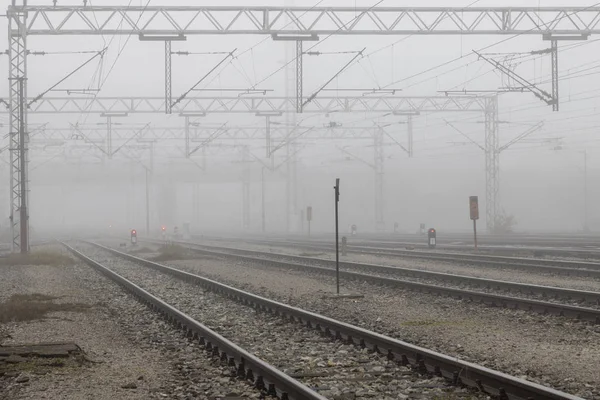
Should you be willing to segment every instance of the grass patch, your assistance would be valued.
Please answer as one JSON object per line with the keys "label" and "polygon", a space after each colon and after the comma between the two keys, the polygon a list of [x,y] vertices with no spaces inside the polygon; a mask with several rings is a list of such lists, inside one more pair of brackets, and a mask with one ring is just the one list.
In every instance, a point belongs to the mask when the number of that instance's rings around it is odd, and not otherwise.
{"label": "grass patch", "polygon": [[74,354],[62,359],[47,357],[29,357],[23,362],[0,364],[0,376],[4,375],[9,376],[17,376],[23,374],[27,376],[36,375],[44,375],[58,369],[64,370],[64,373],[69,373],[74,371],[83,365],[88,361],[84,354]]}
{"label": "grass patch", "polygon": [[61,303],[59,304],[51,302],[58,298],[41,294],[18,294],[12,296],[6,301],[0,304],[0,323],[4,323],[12,321],[29,321],[44,318],[48,313],[55,312],[83,312],[91,307],[87,305],[78,303]]}
{"label": "grass patch", "polygon": [[157,250],[160,254],[157,256],[152,258],[152,261],[162,262],[166,261],[183,260],[191,258],[188,252],[184,247],[174,244],[167,244],[162,246]]}
{"label": "grass patch", "polygon": [[63,266],[73,265],[76,262],[69,256],[59,252],[47,251],[38,251],[27,254],[15,253],[9,254],[4,257],[0,257],[0,266],[15,266],[34,265]]}

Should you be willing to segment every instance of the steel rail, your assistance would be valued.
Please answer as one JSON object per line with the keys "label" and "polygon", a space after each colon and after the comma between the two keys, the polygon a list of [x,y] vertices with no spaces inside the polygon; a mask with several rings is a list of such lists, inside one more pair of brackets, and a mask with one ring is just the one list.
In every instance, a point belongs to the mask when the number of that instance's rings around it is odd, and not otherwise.
{"label": "steel rail", "polygon": [[283,400],[328,400],[274,367],[258,358],[189,316],[151,294],[137,285],[109,269],[63,242],[62,244],[74,255],[126,289],[143,302],[162,314],[171,322],[181,329],[185,331],[188,337],[196,338],[215,356],[219,356],[223,362],[227,362],[231,368],[235,366],[239,377],[253,382],[259,390],[264,390],[270,395],[274,395]]}
{"label": "steel rail", "polygon": [[[339,267],[389,274],[393,274],[424,279],[433,279],[458,284],[467,284],[488,289],[502,290],[520,293],[535,294],[547,298],[564,298],[588,303],[600,304],[600,292],[588,291],[532,284],[488,279],[408,268],[342,261]],[[215,249],[257,256],[277,257],[283,259],[292,260],[296,262],[309,262],[322,264],[334,267],[335,261],[319,258],[298,256],[285,254],[224,247],[211,246],[181,241],[177,241],[177,243],[198,248]]]}
{"label": "steel rail", "polygon": [[[402,257],[468,264],[486,267],[500,267],[539,272],[544,272],[574,276],[578,276],[600,278],[600,263],[595,262],[556,260],[548,260],[533,258],[487,255],[452,252],[432,252],[394,249],[352,245],[347,245],[347,251],[353,253],[383,256]],[[313,250],[333,250],[333,246],[300,241],[294,242],[251,240],[243,240],[252,243],[259,243],[285,247],[293,246]]]}
{"label": "steel rail", "polygon": [[123,258],[202,286],[208,289],[252,307],[301,322],[337,339],[344,340],[350,344],[359,345],[384,354],[391,360],[395,360],[404,365],[414,367],[417,371],[444,377],[454,384],[463,385],[483,391],[499,399],[558,399],[580,400],[579,397],[565,393],[475,364],[442,354],[321,315],[259,296],[213,280],[131,255],[96,243],[89,243]]}
{"label": "steel rail", "polygon": [[[479,250],[499,253],[504,252],[519,252],[524,251],[533,252],[535,256],[546,255],[595,259],[600,258],[600,248],[596,249],[584,248],[535,246],[519,247],[512,245],[505,246],[501,245],[482,245],[480,240]],[[395,242],[371,240],[349,242],[348,249],[362,248],[393,252],[409,251],[414,252],[414,250],[404,250],[403,248],[410,247],[429,250],[429,246],[421,241],[401,241]],[[224,237],[205,237],[211,240],[220,241],[239,241],[283,246],[287,245],[318,246],[326,246],[313,240],[294,238],[281,239],[277,238],[267,238]],[[525,262],[534,261],[545,263],[554,263],[558,266],[566,266],[570,264],[577,268],[590,264],[590,268],[600,268],[600,262],[595,262],[568,260],[550,260],[535,258],[527,258],[510,256],[495,256],[521,259]],[[457,251],[473,250],[473,246],[449,243],[442,243],[440,238],[437,242],[436,249],[447,250],[449,255],[462,254]],[[469,254],[473,256],[489,256],[486,254]],[[447,254],[442,252],[436,250],[436,254]],[[431,252],[422,252],[426,254],[431,254]],[[496,255],[488,255],[493,257]]]}
{"label": "steel rail", "polygon": [[[468,264],[481,266],[510,268],[538,272],[543,272],[561,274],[569,276],[576,276],[600,278],[600,263],[594,263],[579,261],[545,260],[532,258],[500,256],[444,252],[433,252],[379,248],[363,246],[355,246],[351,245],[347,247],[347,251],[353,253],[380,256],[404,257],[422,259]],[[332,250],[332,246],[318,245],[310,245],[300,245],[304,248],[327,250]]]}
{"label": "steel rail", "polygon": [[[535,256],[548,255],[558,257],[579,257],[580,259],[595,258],[600,258],[600,251],[596,250],[565,248],[537,247],[479,246],[479,251],[484,251],[496,253],[523,252],[531,252]],[[399,247],[413,247],[423,249],[428,249],[428,244],[405,242],[397,242],[396,248],[371,245],[373,246],[361,244],[362,245],[351,244],[351,248],[372,251],[401,252],[406,251]],[[557,265],[565,264],[569,264],[572,260],[546,260],[542,259],[488,254],[468,254],[477,257],[499,257],[512,258],[516,260],[524,260],[525,263],[529,260],[534,260],[538,262],[552,261],[557,261]],[[464,254],[458,251],[473,251],[473,246],[445,244],[436,246],[436,247],[450,252],[440,254]],[[600,264],[599,264],[593,268],[600,268]],[[589,263],[586,261],[580,261],[583,263]],[[575,266],[578,261],[574,261]]]}
{"label": "steel rail", "polygon": [[[596,309],[524,298],[500,295],[489,293],[442,286],[360,273],[344,270],[340,272],[340,276],[353,280],[394,287],[401,287],[425,293],[439,294],[462,300],[466,300],[495,307],[500,307],[517,310],[533,311],[543,314],[551,314],[573,319],[586,321],[596,324],[600,323],[600,309]],[[278,268],[287,268],[293,270],[332,275],[336,272],[333,268],[312,266],[312,265],[294,263],[286,261],[244,255],[204,249],[196,247],[187,247],[191,250],[215,256],[222,256],[236,258],[240,260]],[[192,246],[200,246],[192,243],[176,242],[183,245]],[[312,259],[307,260],[320,261],[320,259]],[[273,253],[264,253],[268,256]]]}
{"label": "steel rail", "polygon": [[[478,250],[498,253],[505,252],[531,252],[535,254],[543,254],[557,256],[587,258],[596,258],[600,257],[600,248],[559,246],[555,245],[530,245],[525,243],[521,245],[509,244],[487,244],[479,242]],[[352,240],[352,246],[356,247],[373,248],[391,251],[400,250],[405,247],[412,247],[422,249],[429,249],[428,244],[422,240],[416,241],[401,241],[391,242],[371,240],[365,241]],[[474,249],[473,244],[467,241],[460,241],[460,244],[453,241],[447,241],[437,240],[436,249],[442,249],[450,251],[471,251]],[[314,242],[303,240],[296,240],[295,243],[316,244]],[[562,260],[567,262],[570,260]]]}

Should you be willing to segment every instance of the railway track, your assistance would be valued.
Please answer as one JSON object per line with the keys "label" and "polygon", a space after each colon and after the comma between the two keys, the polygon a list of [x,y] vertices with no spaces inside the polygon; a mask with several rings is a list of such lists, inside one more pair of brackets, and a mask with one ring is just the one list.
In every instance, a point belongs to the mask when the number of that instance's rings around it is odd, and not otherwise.
{"label": "railway track", "polygon": [[[453,263],[460,263],[464,265],[475,265],[487,268],[506,268],[539,273],[548,273],[567,276],[574,276],[600,278],[600,263],[570,260],[551,260],[532,258],[500,256],[450,252],[403,250],[364,246],[350,245],[346,248],[349,253],[362,254],[377,256],[396,257],[420,259]],[[270,242],[258,240],[252,240],[247,242],[273,246],[292,247],[316,251],[334,251],[334,247],[330,245],[322,245],[305,242]]]}
{"label": "railway track", "polygon": [[489,369],[476,364],[470,363],[416,346],[314,313],[261,297],[209,279],[127,254],[96,244],[97,247],[123,259],[202,287],[237,302],[274,315],[298,322],[323,334],[360,348],[367,348],[375,354],[385,355],[387,359],[421,374],[440,377],[453,384],[472,388],[481,393],[486,393],[495,399],[578,399],[578,397],[568,394]]}
{"label": "railway track", "polygon": [[[479,243],[479,252],[494,255],[508,255],[516,253],[526,253],[531,254],[535,257],[549,256],[554,257],[564,257],[584,259],[600,259],[600,241],[596,242],[594,246],[588,246],[578,247],[569,242],[553,242],[532,243],[505,244],[501,242]],[[374,248],[391,251],[401,248],[412,248],[427,251],[429,248],[425,237],[416,238],[413,236],[409,238],[400,238],[396,241],[390,241],[389,238],[381,240],[349,237],[352,247]],[[211,240],[231,242],[233,240],[275,245],[273,244],[300,246],[298,245],[319,246],[318,240],[329,240],[329,237],[314,237],[310,239],[305,237],[275,238],[256,238],[238,237],[234,238],[222,237],[207,237]],[[456,241],[449,238],[438,238],[436,248],[453,253],[473,251],[472,238],[466,241],[460,240]]]}
{"label": "railway track", "polygon": [[168,321],[186,332],[187,336],[200,341],[209,353],[216,357],[220,357],[222,362],[227,362],[230,367],[235,367],[240,378],[251,380],[256,387],[272,396],[276,396],[281,399],[296,400],[326,400],[326,398],[311,390],[297,381],[256,357],[206,326],[195,320],[188,315],[150,293],[134,283],[63,242],[65,247],[81,260],[123,287],[141,301],[147,304],[153,309],[165,316]]}
{"label": "railway track", "polygon": [[[505,291],[548,299],[565,299],[571,302],[600,304],[600,292],[594,292],[478,278],[419,270],[346,262],[340,262],[340,274],[342,278],[395,287],[401,287],[422,292],[437,294],[484,304],[491,306],[538,312],[544,314],[552,314],[578,320],[584,320],[595,324],[600,323],[600,308],[592,308],[537,299],[509,296],[482,291],[466,290],[455,286],[467,284],[488,290]],[[230,257],[243,261],[271,267],[303,271],[331,275],[335,274],[335,262],[330,260],[232,248],[210,246],[186,242],[174,242],[194,251],[215,256]],[[442,281],[455,287],[394,278],[399,275],[422,279]],[[149,241],[157,244],[161,241]],[[368,273],[356,272],[363,271]]]}

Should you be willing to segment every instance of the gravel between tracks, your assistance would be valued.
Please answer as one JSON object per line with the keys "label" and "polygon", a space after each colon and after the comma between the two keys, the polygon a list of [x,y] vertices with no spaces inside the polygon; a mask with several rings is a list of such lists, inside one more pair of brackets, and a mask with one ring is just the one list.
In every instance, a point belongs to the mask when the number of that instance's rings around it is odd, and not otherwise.
{"label": "gravel between tracks", "polygon": [[[231,371],[218,361],[206,358],[206,353],[176,330],[122,289],[86,265],[76,264],[71,266],[13,266],[0,268],[0,300],[4,301],[13,295],[40,294],[59,297],[54,303],[81,303],[91,307],[84,312],[53,312],[43,319],[0,324],[3,334],[0,338],[1,345],[50,342],[75,342],[85,351],[86,359],[81,365],[67,365],[61,368],[54,368],[49,372],[40,370],[29,365],[0,377],[0,399],[96,399],[103,400],[126,399],[222,399],[228,395],[243,398],[258,398],[259,393],[230,375]],[[63,246],[46,246],[46,250],[65,252]]]}
{"label": "gravel between tracks", "polygon": [[386,359],[384,355],[372,354],[366,350],[322,337],[315,331],[268,314],[258,313],[253,309],[205,290],[200,287],[129,261],[118,258],[106,251],[87,245],[77,245],[78,249],[104,265],[127,278],[228,338],[252,353],[292,376],[300,380],[326,397],[338,400],[375,398],[383,400],[392,399],[423,398],[488,398],[484,395],[470,395],[463,389],[447,386],[442,379],[419,377],[408,369]]}
{"label": "gravel between tracks", "polygon": [[[600,305],[595,300],[583,301],[576,299],[571,299],[564,297],[558,298],[550,297],[546,298],[541,294],[537,294],[516,290],[512,290],[508,293],[501,289],[493,287],[486,287],[483,283],[463,281],[456,283],[434,278],[427,278],[408,276],[401,270],[395,270],[392,268],[382,271],[378,271],[360,266],[348,268],[343,263],[339,270],[350,272],[358,273],[385,278],[388,278],[418,283],[443,287],[461,289],[490,294],[497,294],[516,298],[529,299],[565,305],[584,307],[595,309],[600,309]],[[314,266],[334,270],[332,266],[317,259],[312,260],[308,259],[300,261],[294,260],[289,260],[286,256],[265,254],[263,255],[256,255],[253,257],[264,258],[270,260],[279,260],[309,266]]]}
{"label": "gravel between tracks", "polygon": [[[579,290],[600,291],[600,279],[552,274],[528,271],[519,271],[514,268],[486,267],[474,265],[462,265],[458,263],[410,258],[368,255],[355,253],[350,253],[339,260],[344,261],[418,269],[430,271],[469,276],[487,279],[502,280],[575,289]],[[204,241],[198,242],[207,245],[236,247],[242,249],[280,253],[285,254],[316,257],[335,260],[335,253],[328,251],[315,251],[290,247],[272,246],[253,244],[246,242],[236,242],[229,244],[219,241]]]}
{"label": "gravel between tracks", "polygon": [[334,278],[259,266],[253,264],[209,257],[199,257],[193,260],[173,261],[164,264],[213,278],[256,293],[357,325],[403,340],[515,375],[589,399],[600,399],[600,371],[597,367],[600,356],[600,328],[552,316],[547,317],[527,312],[499,309],[403,290],[352,282],[342,282],[344,291],[364,294],[364,299],[352,300],[331,299],[328,295],[335,290]]}

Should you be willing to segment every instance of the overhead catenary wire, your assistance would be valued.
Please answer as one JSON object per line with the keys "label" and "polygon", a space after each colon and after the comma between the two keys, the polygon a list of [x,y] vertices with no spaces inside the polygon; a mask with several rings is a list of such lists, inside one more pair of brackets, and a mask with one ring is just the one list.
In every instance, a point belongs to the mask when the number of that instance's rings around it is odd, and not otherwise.
{"label": "overhead catenary wire", "polygon": [[[472,57],[472,53],[467,53],[465,54],[428,69],[412,75],[390,83],[383,88],[401,83],[413,78],[424,74],[468,57]],[[481,53],[488,49],[495,47],[500,44],[507,42],[523,35],[528,31],[524,31],[500,40],[489,45],[483,47],[477,50],[477,51]],[[599,5],[600,5],[600,1],[590,6],[580,8],[581,9],[569,14],[567,13],[554,21],[552,22],[556,23],[560,22],[562,19],[569,18],[576,14],[585,10],[591,9]],[[535,27],[528,30],[529,31],[534,31]]]}
{"label": "overhead catenary wire", "polygon": [[[343,29],[349,24],[355,21],[359,17],[355,15],[355,17],[345,24],[339,27],[335,32],[331,33],[324,38],[320,40],[315,44],[310,47],[302,53],[308,53],[334,35]],[[297,55],[288,61],[257,83],[256,85],[260,85],[281,71],[289,65],[297,60],[298,56],[302,55]],[[386,0],[380,0],[367,10],[371,10],[376,7],[380,4]]]}

